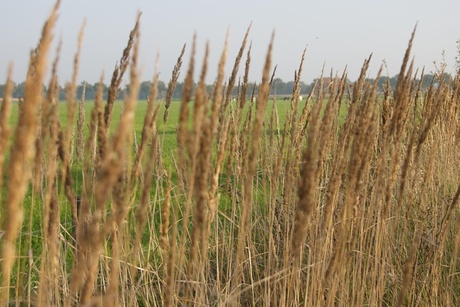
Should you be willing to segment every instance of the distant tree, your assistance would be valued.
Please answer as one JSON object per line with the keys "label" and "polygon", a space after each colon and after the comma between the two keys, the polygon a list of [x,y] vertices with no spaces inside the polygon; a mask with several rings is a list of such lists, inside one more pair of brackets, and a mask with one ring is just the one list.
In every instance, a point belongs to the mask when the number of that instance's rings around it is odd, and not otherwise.
{"label": "distant tree", "polygon": [[[84,81],[77,85],[76,92],[76,96],[77,100],[80,100],[83,92],[83,84],[86,83],[85,88],[85,100],[88,101],[94,100],[98,89],[98,82],[92,84]],[[293,93],[294,81],[290,81],[286,83],[280,78],[275,78],[273,84],[271,94],[274,94],[275,90],[277,95],[290,95]],[[139,99],[145,100],[150,93],[152,82],[150,81],[144,81],[140,83],[139,95]],[[13,96],[15,98],[19,98],[24,96],[25,86],[25,81],[14,85]],[[158,90],[157,99],[164,99],[167,89],[167,85],[162,81],[158,81]],[[248,82],[246,96],[250,97],[253,91],[257,97],[259,84],[255,82]],[[181,99],[184,86],[184,82],[178,82],[173,93],[173,99]],[[59,100],[63,101],[66,100],[66,88],[70,87],[70,82],[58,87]],[[299,84],[300,90],[300,94],[305,95],[311,91],[312,86],[300,80]],[[118,99],[123,99],[124,95],[129,94],[129,83],[121,89]],[[108,85],[103,83],[103,99],[106,100],[108,93]],[[231,92],[232,97],[236,97],[238,95],[239,85],[236,85]],[[209,84],[205,86],[208,93],[211,96],[214,84]],[[0,84],[0,97],[3,97],[4,84]],[[43,93],[46,93],[47,89],[45,85],[43,85]],[[197,85],[194,83],[192,96]]]}
{"label": "distant tree", "polygon": [[310,93],[311,89],[311,86],[302,81],[300,81],[299,84],[300,90],[300,94],[306,94]]}
{"label": "distant tree", "polygon": [[[327,89],[334,83],[338,84],[341,82],[341,78],[337,77],[332,78],[330,77],[323,77],[321,78],[315,78],[309,86],[309,92],[316,86],[315,90],[315,94],[318,94],[320,90],[320,86],[322,86],[322,91],[326,90]],[[346,79],[344,83],[349,84],[350,83],[350,79]]]}
{"label": "distant tree", "polygon": [[20,82],[22,83],[19,83],[14,86],[13,97],[16,98],[24,97],[25,89],[25,82]]}
{"label": "distant tree", "polygon": [[293,94],[294,86],[294,81],[288,81],[285,86],[285,92],[288,96],[289,95]]}
{"label": "distant tree", "polygon": [[206,92],[209,94],[207,95],[211,95],[211,94],[213,90],[214,86],[213,84],[210,84],[206,85]]}
{"label": "distant tree", "polygon": [[[97,90],[94,86],[94,85],[87,82],[85,88],[85,100],[91,100],[95,99],[96,94],[96,90]],[[82,83],[79,87],[79,97],[81,97],[83,86],[83,84]]]}
{"label": "distant tree", "polygon": [[272,94],[282,95],[286,95],[286,83],[280,78],[275,78],[273,81]]}
{"label": "distant tree", "polygon": [[141,82],[139,90],[139,99],[146,100],[149,96],[151,90],[152,84],[152,82],[150,81],[145,81]]}
{"label": "distant tree", "polygon": [[397,81],[399,76],[399,74],[397,74],[395,75],[389,79],[390,85],[393,90],[396,88]]}
{"label": "distant tree", "polygon": [[236,85],[232,90],[232,96],[236,97],[238,94],[238,85]]}
{"label": "distant tree", "polygon": [[429,73],[424,75],[423,76],[421,80],[422,85],[421,85],[423,89],[427,89],[432,85],[435,80],[435,76],[432,74]]}
{"label": "distant tree", "polygon": [[173,99],[180,99],[182,97],[182,93],[184,86],[184,82],[177,82],[177,83],[174,90],[173,95]]}
{"label": "distant tree", "polygon": [[[61,102],[62,101],[66,99],[65,89],[60,85],[58,85],[58,98]],[[78,91],[78,87],[77,85],[77,89]]]}
{"label": "distant tree", "polygon": [[[147,100],[150,94],[153,85],[152,81],[144,81],[140,83],[140,86],[138,95],[138,99],[145,100]],[[166,93],[166,86],[164,82],[162,81],[158,81],[157,88],[157,98],[163,98]],[[130,93],[129,89],[130,85],[128,83],[124,88],[123,93],[121,93],[121,97],[125,94],[129,94]]]}
{"label": "distant tree", "polygon": [[162,81],[158,81],[158,98],[163,99],[165,97],[167,89],[167,85]]}
{"label": "distant tree", "polygon": [[258,83],[254,82],[248,82],[248,90],[247,95],[249,96],[253,95],[252,94],[254,90],[254,95],[257,96],[258,94]]}
{"label": "distant tree", "polygon": [[368,83],[373,84],[375,81],[375,79],[373,78],[365,78],[365,82]]}
{"label": "distant tree", "polygon": [[387,76],[381,76],[378,80],[377,84],[379,91],[383,92],[387,84],[388,83],[389,83],[390,78]]}

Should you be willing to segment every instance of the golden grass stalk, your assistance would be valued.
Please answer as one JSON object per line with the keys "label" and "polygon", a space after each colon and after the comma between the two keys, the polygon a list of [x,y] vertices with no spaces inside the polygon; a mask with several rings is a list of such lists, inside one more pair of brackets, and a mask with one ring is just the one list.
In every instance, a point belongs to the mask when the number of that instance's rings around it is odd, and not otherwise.
{"label": "golden grass stalk", "polygon": [[[227,91],[223,101],[219,107],[219,124],[218,128],[217,139],[220,139],[221,127],[224,123],[224,117],[225,119],[227,109],[231,99],[231,94],[235,85],[237,75],[239,67],[240,62],[245,48],[252,24],[252,21],[247,29],[238,53],[235,60],[231,75],[228,82],[227,87]],[[244,105],[246,98],[246,92],[243,88],[242,96],[238,99],[240,99],[240,105]],[[246,64],[246,74],[248,73],[250,59],[248,50],[248,58]],[[247,74],[245,76],[245,80],[247,83]],[[228,38],[228,32],[227,34],[227,40]]]}
{"label": "golden grass stalk", "polygon": [[254,178],[260,141],[266,108],[268,101],[270,91],[270,87],[269,81],[273,43],[274,39],[274,32],[273,34],[268,49],[264,66],[263,73],[262,82],[260,86],[257,99],[256,112],[250,136],[251,140],[250,148],[246,152],[243,163],[243,169],[247,170],[243,178],[243,189],[242,210],[239,225],[239,231],[237,241],[237,248],[235,252],[235,271],[232,280],[232,290],[235,297],[232,301],[237,303],[239,296],[243,261],[245,254],[245,250],[246,244],[251,244],[251,236],[250,231],[253,195]]}
{"label": "golden grass stalk", "polygon": [[[219,127],[221,127],[224,123],[224,119],[229,103],[231,99],[231,94],[235,85],[237,75],[239,67],[239,65],[245,49],[252,24],[252,21],[247,29],[241,45],[233,66],[232,73],[229,79],[227,86],[227,91],[223,101],[220,106],[219,117]],[[219,128],[217,138],[220,139],[220,133],[221,129]],[[246,96],[243,98],[240,97],[240,99],[245,100]],[[228,33],[227,36],[228,38]],[[248,58],[249,60],[249,55]]]}
{"label": "golden grass stalk", "polygon": [[403,306],[406,293],[407,290],[410,286],[414,267],[416,266],[416,261],[417,251],[419,247],[421,236],[420,230],[416,229],[416,230],[410,251],[404,265],[404,270],[402,284],[401,288],[398,294],[398,298],[395,306]]}
{"label": "golden grass stalk", "polygon": [[192,169],[191,173],[194,178],[190,181],[194,183],[194,188],[192,188],[195,204],[192,221],[193,225],[191,236],[190,257],[187,270],[187,277],[191,282],[188,283],[187,292],[194,293],[195,299],[204,297],[205,293],[204,287],[200,286],[205,282],[202,279],[204,267],[203,262],[206,258],[206,247],[207,239],[205,235],[207,227],[207,208],[209,199],[208,190],[209,166],[211,155],[212,141],[212,137],[209,120],[206,116],[208,112],[207,106],[208,100],[208,96],[206,92],[206,87],[205,80],[207,72],[207,64],[209,53],[209,45],[207,42],[199,83],[195,95],[193,121],[193,133],[191,137],[191,154],[192,158],[191,165]]}
{"label": "golden grass stalk", "polygon": [[[228,82],[227,89],[227,93],[225,96],[225,102],[224,107],[226,107],[231,98],[231,94],[235,85],[237,75],[239,67],[239,64],[243,55],[243,53],[245,49],[248,37],[252,26],[252,22],[251,22],[247,29],[239,50],[239,51],[235,59],[231,75]],[[227,36],[228,38],[228,33]]]}
{"label": "golden grass stalk", "polygon": [[[196,51],[196,33],[193,39],[192,48],[189,65],[184,83],[184,88],[182,94],[182,99],[180,109],[179,118],[179,122],[177,134],[178,147],[178,159],[180,171],[184,171],[185,163],[185,150],[188,149],[188,145],[189,139],[186,126],[189,114],[188,104],[192,98],[193,84],[194,64],[194,59]],[[186,176],[181,179],[185,180]]]}
{"label": "golden grass stalk", "polygon": [[48,19],[43,28],[41,38],[35,51],[31,53],[29,68],[26,80],[24,97],[24,101],[20,111],[14,144],[11,150],[11,160],[9,166],[8,193],[5,202],[4,213],[6,217],[4,225],[5,233],[3,237],[2,258],[3,258],[2,267],[3,278],[2,279],[2,289],[0,298],[1,304],[8,302],[11,272],[15,258],[15,248],[14,243],[16,239],[23,220],[23,209],[22,202],[24,198],[30,178],[30,168],[29,164],[34,155],[35,150],[33,144],[37,130],[37,121],[36,114],[38,105],[40,105],[42,98],[42,86],[46,69],[48,52],[52,39],[52,31],[57,19],[57,13],[61,1],[57,1]]}
{"label": "golden grass stalk", "polygon": [[290,126],[292,130],[291,133],[291,143],[294,143],[295,139],[297,135],[298,121],[297,123],[298,117],[297,119],[298,107],[299,99],[300,87],[299,85],[306,53],[306,47],[303,52],[301,57],[301,61],[299,66],[298,73],[295,73],[294,83],[292,95],[291,100],[291,109],[289,114],[290,118]]}
{"label": "golden grass stalk", "polygon": [[[368,84],[362,89],[355,87],[351,104],[356,106],[348,112],[354,113],[353,116],[347,124],[352,124],[349,128],[345,126],[349,133],[349,139],[344,142],[350,143],[343,152],[345,157],[340,158],[347,160],[342,162],[348,163],[346,172],[338,176],[344,176],[345,191],[344,194],[343,206],[338,207],[340,224],[338,230],[335,247],[325,274],[325,288],[328,282],[331,286],[327,299],[328,304],[332,301],[338,290],[338,282],[347,272],[347,265],[340,265],[349,259],[345,253],[350,247],[351,242],[355,242],[360,230],[358,226],[362,218],[359,214],[366,211],[364,209],[365,204],[364,200],[367,199],[367,189],[363,187],[370,169],[370,161],[372,161],[372,156],[377,132],[375,99],[376,95],[376,83],[372,85]],[[365,61],[359,80],[364,79],[370,58]],[[339,148],[343,148],[341,144]]]}
{"label": "golden grass stalk", "polygon": [[292,236],[292,254],[296,260],[300,259],[301,254],[306,237],[308,224],[315,206],[316,186],[318,183],[318,176],[319,174],[316,162],[319,154],[318,149],[318,140],[320,124],[320,113],[322,105],[319,101],[313,106],[312,113],[312,118],[310,124],[310,130],[308,134],[308,145],[302,155],[301,166],[302,164],[298,189],[298,202],[295,211],[295,219],[294,228]]}
{"label": "golden grass stalk", "polygon": [[75,226],[76,230],[76,248],[75,264],[73,268],[69,287],[70,293],[65,302],[65,306],[69,306],[78,301],[78,296],[85,278],[88,272],[86,265],[90,246],[90,239],[95,239],[92,235],[89,223],[91,215],[91,201],[94,192],[96,181],[96,148],[98,124],[104,124],[102,115],[103,75],[102,73],[98,86],[95,99],[95,105],[91,113],[91,117],[89,125],[89,134],[85,144],[85,154],[83,170],[83,183],[79,212],[72,212],[73,217],[76,222]]}
{"label": "golden grass stalk", "polygon": [[[144,119],[144,124],[142,129],[141,140],[134,162],[131,178],[131,182],[135,185],[136,181],[140,171],[141,163],[144,153],[148,144],[148,141],[152,134],[152,132],[155,122],[155,115],[156,109],[154,108],[157,97],[158,89],[158,74],[156,71],[154,77],[147,102],[148,104]],[[157,57],[157,66],[158,64],[158,55]]]}
{"label": "golden grass stalk", "polygon": [[404,92],[407,87],[406,88],[407,83],[401,82],[405,76],[406,69],[409,62],[410,53],[412,48],[413,40],[414,40],[417,27],[417,24],[416,24],[411,35],[408,46],[405,53],[398,78],[396,87],[394,95],[396,101],[397,100],[398,100],[400,95]]}
{"label": "golden grass stalk", "polygon": [[[86,24],[86,19],[82,25],[79,32],[77,43],[77,50],[74,58],[72,79],[66,90],[67,108],[67,120],[69,124],[66,128],[64,134],[64,144],[69,144],[69,150],[66,147],[64,164],[71,159],[70,154],[74,153],[70,149],[74,145],[70,141],[74,125],[73,126],[75,116],[76,102],[76,94],[78,74],[79,69],[80,55],[82,46],[84,31]],[[63,177],[65,177],[65,173],[63,173]]]}
{"label": "golden grass stalk", "polygon": [[[211,186],[209,192],[210,201],[209,202],[209,215],[207,228],[208,233],[206,237],[209,235],[211,224],[214,221],[218,203],[218,198],[216,194],[219,186],[219,177],[225,156],[225,152],[227,148],[227,141],[230,130],[231,117],[229,117],[224,126],[225,134],[221,135],[217,140],[218,144],[217,149],[217,154],[215,166],[213,174],[211,178]],[[228,34],[218,67],[218,76],[215,85],[214,95],[212,101],[213,103],[210,118],[210,127],[211,139],[216,133],[216,129],[217,121],[219,117],[218,113],[222,102],[222,97],[224,74],[224,68],[227,56],[228,48]]]}
{"label": "golden grass stalk", "polygon": [[53,102],[54,104],[56,97],[55,98],[57,87],[58,87],[57,72],[62,42],[60,40],[56,49],[56,56],[52,65],[52,74],[46,98],[39,107],[37,114],[37,118],[42,119],[39,123],[37,136],[35,140],[35,154],[33,175],[34,173],[33,186],[35,192],[42,188],[42,183],[44,174],[44,152],[47,138],[50,133],[50,128],[48,120],[48,116],[50,116]]}
{"label": "golden grass stalk", "polygon": [[[223,51],[219,60],[218,66],[217,79],[216,79],[213,93],[212,97],[212,101],[210,129],[211,133],[214,134],[217,127],[217,119],[220,117],[219,114],[223,101],[223,96],[224,86],[223,84],[225,75],[224,71],[225,65],[227,59],[228,47],[229,34],[227,34]],[[236,78],[236,71],[234,77],[232,74],[231,80]],[[228,96],[232,91],[227,91]],[[239,63],[239,59],[235,64]]]}
{"label": "golden grass stalk", "polygon": [[234,115],[231,113],[229,117],[229,136],[228,149],[226,149],[227,153],[227,158],[225,164],[226,168],[225,173],[226,177],[226,181],[224,187],[225,191],[231,191],[231,176],[235,171],[235,163],[233,163],[234,157],[238,158],[237,147],[237,127],[236,127]]}
{"label": "golden grass stalk", "polygon": [[[170,217],[171,195],[171,191],[172,187],[171,180],[171,175],[172,174],[168,173],[168,179],[165,197],[161,210],[161,222],[160,241],[161,247],[165,253],[169,247],[169,240],[168,235],[170,223]],[[165,256],[163,261],[167,261],[167,256]]]}
{"label": "golden grass stalk", "polygon": [[[0,110],[0,165],[2,165],[5,158],[5,154],[8,148],[9,142],[9,138],[11,131],[8,121],[11,113],[12,103],[13,83],[11,79],[13,70],[13,66],[11,63],[8,67],[7,78],[6,83],[4,88],[3,99],[2,104]],[[0,187],[3,187],[3,167],[0,167]]]}
{"label": "golden grass stalk", "polygon": [[78,113],[77,126],[76,150],[76,153],[75,151],[77,161],[80,162],[83,160],[84,154],[84,133],[83,133],[85,122],[85,98],[86,86],[86,82],[83,83],[81,98],[80,96]]}
{"label": "golden grass stalk", "polygon": [[[146,166],[140,201],[139,205],[136,211],[136,217],[139,223],[137,229],[132,252],[134,265],[136,262],[138,250],[141,246],[141,237],[147,222],[147,217],[150,200],[150,191],[153,181],[153,172],[156,165],[155,161],[158,154],[156,148],[158,141],[158,134],[153,134],[151,137],[151,141],[150,150]],[[150,135],[159,110],[159,106],[157,106],[147,120],[147,113],[146,115],[146,119],[144,123],[143,135],[144,137],[144,131],[146,135]],[[149,108],[154,104],[150,101],[155,101],[157,90],[158,74],[156,74],[154,78],[153,87],[149,98]],[[135,277],[133,270],[131,274],[133,278]]]}
{"label": "golden grass stalk", "polygon": [[113,73],[110,85],[108,91],[108,95],[107,102],[105,107],[104,116],[104,121],[105,127],[110,127],[111,120],[112,118],[113,108],[115,101],[118,97],[119,93],[119,88],[124,74],[129,64],[129,56],[135,40],[135,36],[139,28],[139,23],[141,14],[138,14],[137,20],[133,29],[130,33],[127,45],[123,51],[122,57],[120,58],[120,62],[116,66]]}
{"label": "golden grass stalk", "polygon": [[171,78],[168,84],[165,100],[165,109],[163,119],[166,124],[166,122],[168,117],[169,109],[172,99],[174,90],[176,86],[178,78],[180,74],[180,70],[182,63],[182,58],[185,52],[186,44],[184,44],[180,54],[174,67]]}
{"label": "golden grass stalk", "polygon": [[85,142],[85,146],[82,176],[82,184],[83,190],[81,194],[90,195],[94,192],[94,188],[96,171],[99,167],[100,161],[97,150],[98,146],[106,146],[97,143],[100,130],[105,130],[105,126],[103,118],[103,82],[104,74],[102,73],[100,77],[96,92],[94,103],[94,106],[91,112],[89,126],[89,133]]}
{"label": "golden grass stalk", "polygon": [[168,307],[169,306],[173,306],[175,290],[174,284],[175,282],[174,276],[175,276],[176,251],[176,247],[177,225],[176,210],[173,208],[171,233],[169,237],[169,244],[168,255],[166,264],[166,268],[164,280],[165,281],[164,292],[164,306]]}
{"label": "golden grass stalk", "polygon": [[[194,61],[196,50],[196,33],[193,39],[191,54],[183,91],[182,94],[182,99],[179,114],[179,120],[177,132],[177,136],[178,150],[177,154],[178,162],[177,170],[181,185],[186,194],[186,199],[183,207],[182,228],[183,229],[178,250],[179,257],[177,266],[182,269],[185,261],[185,245],[188,232],[184,230],[188,229],[191,207],[191,200],[194,184],[192,181],[195,177],[186,168],[186,164],[190,158],[185,153],[190,151],[189,147],[189,133],[187,130],[187,124],[189,113],[188,104],[191,98],[192,94],[194,67],[195,63]],[[194,170],[193,163],[191,169]]]}
{"label": "golden grass stalk", "polygon": [[[241,111],[245,105],[246,103],[246,98],[249,81],[249,72],[251,60],[251,55],[252,43],[251,43],[248,48],[246,60],[245,65],[245,71],[243,79],[243,83],[242,87],[241,92],[238,98],[238,106],[239,106],[237,110]],[[239,125],[240,121],[240,117],[237,116],[237,122]]]}
{"label": "golden grass stalk", "polygon": [[[96,144],[97,155],[94,162],[96,169],[100,169],[102,161],[104,161],[106,156],[108,144],[108,135],[110,128],[106,123],[105,117],[105,113],[98,107],[97,118],[98,118],[97,125],[97,140]],[[102,106],[102,101],[96,105],[98,106]],[[102,79],[101,82],[98,86],[103,86]],[[105,107],[106,109],[108,104],[107,103]]]}
{"label": "golden grass stalk", "polygon": [[[70,205],[73,220],[77,220],[77,211],[76,198],[73,185],[73,178],[71,172],[71,167],[74,150],[73,134],[74,130],[74,121],[76,105],[76,87],[78,75],[80,56],[83,39],[83,37],[86,21],[84,21],[79,32],[77,44],[77,50],[74,58],[72,79],[70,84],[66,87],[67,111],[67,118],[68,124],[63,131],[59,131],[58,142],[59,142],[58,153],[63,165],[61,168],[61,178],[65,178],[64,183],[64,188],[65,194]],[[61,126],[57,120],[55,127]]]}
{"label": "golden grass stalk", "polygon": [[[121,187],[124,163],[128,153],[126,149],[129,144],[129,137],[133,128],[134,113],[139,87],[139,77],[137,71],[137,67],[139,36],[139,13],[136,24],[134,35],[134,46],[131,61],[130,80],[130,94],[125,104],[118,128],[111,140],[109,150],[105,160],[102,161],[101,168],[95,188],[95,210],[90,222],[90,227],[95,233],[95,238],[91,240],[89,260],[87,264],[88,272],[88,276],[82,289],[80,301],[83,305],[89,301],[93,291],[97,270],[97,265],[99,261],[98,255],[107,236],[111,234],[117,229],[121,228],[121,223],[127,213],[128,207],[125,196],[126,196],[122,186]],[[114,198],[111,214],[102,226],[98,226],[107,208],[106,207],[107,200],[111,192],[113,192]],[[112,288],[117,293],[107,293],[108,297],[118,295],[118,287]],[[108,283],[117,283],[117,281],[109,280]],[[113,257],[112,261],[119,261],[119,259]],[[112,274],[111,278],[116,278]]]}
{"label": "golden grass stalk", "polygon": [[[58,145],[60,129],[57,111],[57,90],[58,86],[57,71],[61,44],[59,44],[58,51],[52,69],[52,74],[47,95],[42,106],[42,119],[41,134],[36,138],[40,139],[40,143],[45,144],[48,157],[46,164],[46,181],[47,185],[45,190],[43,228],[44,243],[43,248],[42,263],[40,269],[40,281],[38,293],[38,301],[43,305],[56,303],[59,291],[58,282],[59,249],[57,244],[59,231],[59,208],[57,200],[56,178],[58,171]],[[41,167],[43,156],[44,146],[37,147],[37,156],[41,156],[38,163]],[[39,150],[42,154],[38,154]],[[30,227],[32,232],[32,225]]]}
{"label": "golden grass stalk", "polygon": [[450,220],[454,210],[460,200],[460,185],[459,185],[453,198],[446,212],[442,218],[440,225],[439,230],[436,236],[436,242],[441,245],[441,242],[445,240],[445,234],[447,230],[448,224]]}
{"label": "golden grass stalk", "polygon": [[[228,190],[230,187],[230,181],[233,163],[235,156],[237,159],[235,160],[240,160],[238,156],[234,154],[237,153],[237,148],[240,142],[239,139],[239,135],[237,132],[241,122],[243,109],[246,103],[246,97],[248,86],[249,72],[251,56],[251,50],[252,44],[250,44],[247,52],[245,66],[245,70],[243,79],[243,83],[238,88],[237,104],[236,111],[234,116],[231,120],[230,131],[231,135],[231,139],[229,143],[231,145],[226,164],[227,164],[227,178],[226,189]],[[251,111],[251,108],[249,108],[249,115]]]}
{"label": "golden grass stalk", "polygon": [[[111,234],[115,228],[119,226],[127,211],[127,205],[125,201],[125,194],[117,184],[122,177],[125,158],[127,153],[126,149],[133,124],[133,115],[139,87],[139,82],[137,73],[138,35],[139,14],[135,27],[131,35],[135,43],[132,59],[130,95],[125,105],[118,129],[110,143],[105,146],[106,135],[103,135],[107,126],[102,113],[102,82],[100,83],[90,124],[94,129],[97,119],[98,123],[98,141],[103,142],[107,152],[98,155],[98,160],[92,163],[98,171],[93,175],[97,180],[90,178],[85,185],[85,189],[83,194],[77,228],[77,244],[79,248],[76,264],[74,268],[70,288],[72,297],[68,304],[80,294],[80,303],[88,303],[92,295],[100,251],[107,235]],[[107,209],[106,204],[109,195],[113,190],[114,196],[114,203],[112,207],[113,212],[101,226]],[[96,136],[93,132],[88,139],[86,148],[87,158],[91,153]],[[90,215],[90,196],[94,190],[95,211]],[[90,162],[86,161],[85,166],[86,171],[90,169]],[[118,295],[111,293],[105,293],[109,296]],[[110,284],[117,283],[111,279]],[[113,248],[119,248],[116,243]],[[112,259],[112,261],[119,261],[119,259]],[[87,171],[92,175],[93,171]],[[101,147],[98,152],[101,153]]]}
{"label": "golden grass stalk", "polygon": [[[460,232],[455,233],[454,247],[449,267],[450,284],[453,285],[455,284],[456,273],[455,275],[456,266],[458,259],[458,255],[460,244]],[[458,214],[455,225],[456,227],[460,227],[460,217]],[[457,195],[459,195],[456,197],[460,197],[460,186],[456,194]]]}
{"label": "golden grass stalk", "polygon": [[[325,235],[330,234],[331,229],[330,229],[332,221],[331,218],[335,203],[336,203],[343,174],[344,174],[346,164],[343,154],[343,150],[345,150],[345,145],[347,134],[339,136],[337,131],[333,131],[334,126],[330,126],[330,133],[334,135],[335,134],[337,139],[345,138],[343,142],[336,142],[342,145],[340,146],[336,144],[334,159],[331,166],[331,178],[329,178],[329,186],[326,195],[324,210],[323,220],[321,228],[321,233]],[[339,111],[345,88],[346,81],[346,75],[344,71],[341,81],[341,87],[336,100],[330,100],[326,107],[327,109],[325,112],[326,116],[332,116],[336,117],[324,122],[329,122],[338,120],[336,112],[333,116],[334,110],[337,112]]]}

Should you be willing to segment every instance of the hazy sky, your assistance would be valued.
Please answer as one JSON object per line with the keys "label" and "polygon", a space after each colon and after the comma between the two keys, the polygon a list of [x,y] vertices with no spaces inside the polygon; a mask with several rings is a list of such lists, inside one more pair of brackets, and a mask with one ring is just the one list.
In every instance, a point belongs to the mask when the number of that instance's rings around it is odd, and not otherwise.
{"label": "hazy sky", "polygon": [[[217,71],[217,63],[223,48],[227,30],[230,31],[229,41],[230,45],[226,70],[228,76],[247,28],[252,21],[249,39],[252,43],[251,81],[260,81],[263,65],[271,35],[275,31],[273,63],[278,65],[277,76],[285,81],[294,80],[294,71],[298,68],[303,50],[308,48],[301,81],[309,83],[320,74],[324,64],[327,74],[332,70],[340,74],[347,65],[349,78],[355,80],[365,58],[374,53],[368,77],[375,77],[379,67],[385,61],[388,69],[383,74],[391,76],[397,74],[413,28],[418,23],[412,56],[415,60],[416,67],[425,67],[428,72],[435,71],[434,60],[439,64],[443,61],[443,50],[448,72],[454,71],[457,48],[456,42],[460,37],[460,0],[429,1],[425,0],[390,0],[386,1],[356,0],[341,1],[259,0],[181,0],[163,1],[141,0],[62,0],[59,19],[55,32],[54,50],[60,37],[64,41],[59,69],[61,84],[70,79],[78,32],[85,18],[87,22],[83,44],[79,77],[80,81],[96,82],[104,70],[107,83],[117,61],[120,57],[136,18],[137,10],[142,11],[141,25],[140,60],[143,81],[152,79],[156,54],[160,55],[159,69],[161,81],[168,81],[183,44],[188,44],[183,67],[179,81],[183,81],[190,54],[193,35],[197,33],[197,60],[202,61],[206,40],[210,43],[208,81],[213,82]],[[25,79],[29,53],[38,41],[42,26],[55,1],[51,0],[1,0],[0,5],[0,27],[1,31],[0,58],[0,84],[5,82],[8,62],[14,63],[14,81],[21,82]],[[242,76],[244,68],[243,63],[239,68]]]}

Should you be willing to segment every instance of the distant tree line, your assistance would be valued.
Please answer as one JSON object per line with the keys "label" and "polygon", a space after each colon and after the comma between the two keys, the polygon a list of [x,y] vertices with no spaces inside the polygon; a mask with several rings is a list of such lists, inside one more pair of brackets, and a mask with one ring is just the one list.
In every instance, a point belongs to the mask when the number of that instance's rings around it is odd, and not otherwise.
{"label": "distant tree line", "polygon": [[[425,74],[421,80],[420,79],[414,80],[417,82],[421,82],[421,86],[422,90],[427,90],[432,84],[435,88],[443,79],[445,83],[446,82],[453,82],[452,76],[449,74],[444,72],[439,75],[437,74]],[[393,91],[394,90],[398,79],[398,75],[396,75],[392,77],[383,76],[378,79],[377,84],[380,91],[384,90],[388,83]],[[371,83],[375,83],[375,79],[369,78],[365,80]]]}
{"label": "distant tree line", "polygon": [[[292,94],[294,86],[294,81],[285,82],[278,78],[273,81],[272,94],[276,93],[278,95],[288,95]],[[99,83],[90,84],[92,83],[83,82],[77,86],[77,98],[81,97],[83,90],[83,84],[85,83],[85,99],[92,100],[95,98]],[[148,99],[152,85],[152,81],[143,81],[140,86],[138,99]],[[25,82],[14,84],[13,98],[19,98],[24,96]],[[180,99],[184,88],[184,82],[177,82],[173,94],[173,99]],[[165,96],[167,89],[167,84],[162,81],[158,81],[158,96],[161,100]],[[67,84],[59,86],[59,100],[66,100],[66,89],[69,85]],[[311,86],[304,83],[305,82],[300,82],[301,94],[306,94],[310,92]],[[129,85],[126,85],[120,89],[119,99],[123,98],[123,96],[129,94]],[[248,83],[248,95],[252,94],[253,88],[256,95],[258,88],[256,83]],[[109,84],[102,84],[103,96],[105,100],[107,98]],[[3,97],[4,84],[0,84],[0,97]],[[236,96],[239,88],[235,87],[232,92],[232,96]],[[213,85],[209,84],[207,87],[207,91],[211,93]],[[48,90],[44,84],[43,91]]]}
{"label": "distant tree line", "polygon": [[[280,78],[275,78],[272,85],[271,95],[286,96],[293,94],[294,85],[294,81],[285,82]],[[422,83],[422,89],[426,89],[432,84],[436,85],[442,79],[448,82],[452,82],[452,76],[446,72],[440,75],[430,74],[425,74],[422,80],[415,80]],[[80,99],[83,91],[83,84],[85,83],[85,100],[94,100],[99,83],[90,83],[83,82],[77,86],[77,98]],[[377,82],[380,92],[389,84],[392,89],[394,89],[398,78],[398,74],[392,77],[381,76]],[[139,95],[138,98],[143,100],[148,98],[152,85],[152,81],[143,81],[140,85]],[[304,95],[309,94],[318,79],[314,79],[312,83],[308,84],[299,81],[300,95]],[[20,83],[14,83],[13,98],[20,98],[24,96],[25,82]],[[173,93],[173,99],[180,99],[183,92],[184,82],[178,82]],[[167,86],[165,82],[159,80],[158,85],[158,98],[163,99],[167,90]],[[66,89],[69,84],[59,85],[59,100],[66,100]],[[248,95],[251,95],[252,91],[257,95],[258,83],[248,83]],[[125,95],[129,94],[129,85],[126,85],[120,89],[119,100]],[[106,100],[108,91],[108,85],[103,83],[103,96]],[[234,97],[238,95],[238,89],[236,86],[231,93]],[[0,84],[0,97],[3,97],[4,84]],[[207,85],[208,93],[211,93],[213,85]],[[375,79],[369,78],[365,81],[374,83]],[[48,90],[44,84],[43,91]]]}

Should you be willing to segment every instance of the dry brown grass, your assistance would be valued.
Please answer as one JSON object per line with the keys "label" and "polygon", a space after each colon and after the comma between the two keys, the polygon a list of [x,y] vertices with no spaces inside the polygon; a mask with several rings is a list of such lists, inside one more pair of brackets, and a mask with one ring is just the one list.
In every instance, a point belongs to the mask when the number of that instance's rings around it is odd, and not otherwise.
{"label": "dry brown grass", "polygon": [[30,55],[30,62],[26,80],[26,88],[24,98],[19,116],[15,137],[14,144],[11,149],[11,159],[8,169],[9,176],[7,184],[8,192],[6,198],[3,203],[4,207],[5,221],[4,225],[5,233],[3,237],[2,248],[2,282],[1,301],[9,301],[9,296],[10,280],[13,266],[15,259],[15,242],[19,233],[22,224],[24,211],[23,204],[23,200],[27,191],[29,181],[31,176],[30,163],[35,154],[35,148],[34,143],[37,133],[38,122],[37,117],[38,106],[42,100],[42,87],[47,66],[47,61],[46,57],[52,41],[52,31],[57,19],[57,13],[60,3],[58,1],[43,28],[41,38],[37,47]]}
{"label": "dry brown grass", "polygon": [[[281,120],[277,102],[268,99],[275,72],[271,57],[274,40],[270,42],[260,85],[250,89],[248,78],[251,60],[251,46],[246,47],[251,27],[244,36],[228,82],[225,76],[229,40],[228,36],[217,68],[217,76],[211,93],[207,93],[205,82],[208,71],[209,45],[205,50],[200,78],[194,88],[196,36],[193,41],[177,126],[177,147],[172,166],[163,166],[165,136],[160,128],[168,118],[172,91],[179,77],[185,45],[173,70],[165,105],[157,101],[158,73],[154,75],[140,142],[135,144],[132,136],[139,84],[138,62],[140,23],[137,19],[119,64],[113,73],[108,100],[104,102],[99,88],[88,124],[89,130],[84,141],[83,96],[76,119],[76,90],[79,50],[75,58],[73,80],[68,92],[68,126],[62,128],[57,111],[57,56],[52,66],[48,92],[43,96],[40,85],[44,80],[47,56],[59,5],[58,1],[44,28],[38,47],[32,54],[24,101],[21,107],[15,135],[11,136],[8,124],[12,100],[12,86],[8,80],[0,112],[0,161],[10,159],[1,169],[1,186],[8,192],[0,200],[2,207],[1,305],[27,303],[43,306],[163,306],[193,305],[350,306],[376,305],[453,306],[460,304],[458,264],[460,215],[458,209],[460,194],[459,162],[460,120],[460,76],[422,92],[418,74],[409,60],[414,31],[404,58],[395,92],[378,93],[377,84],[365,82],[371,57],[365,60],[358,81],[348,85],[346,70],[341,77],[330,75],[331,84],[319,80],[304,106],[300,105],[298,87],[306,52],[302,54],[286,119]],[[130,85],[118,126],[111,130],[113,106],[125,71],[129,71]],[[233,104],[230,98],[246,48],[245,70],[238,86],[238,102]],[[76,232],[71,236],[62,215],[72,215]],[[165,110],[163,121],[156,120],[161,109]],[[35,215],[39,216],[39,226],[31,222]],[[81,180],[72,177],[72,169]],[[23,227],[23,218],[30,223]],[[38,239],[31,235],[38,230]]]}

